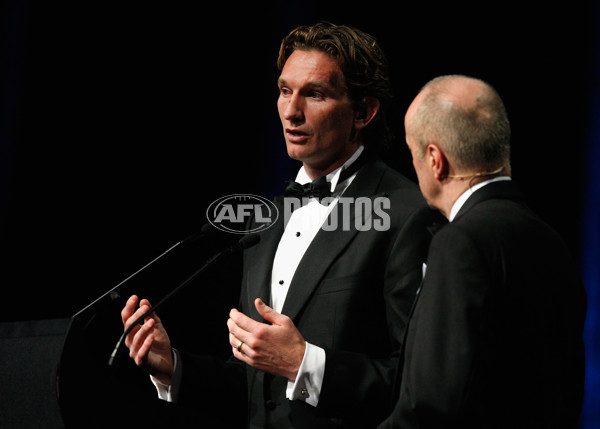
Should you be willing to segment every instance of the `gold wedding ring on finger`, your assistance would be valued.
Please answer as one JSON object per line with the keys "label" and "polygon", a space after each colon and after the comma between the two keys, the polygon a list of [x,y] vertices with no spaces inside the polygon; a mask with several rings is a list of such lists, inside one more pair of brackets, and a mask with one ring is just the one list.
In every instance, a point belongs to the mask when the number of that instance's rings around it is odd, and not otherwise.
{"label": "gold wedding ring on finger", "polygon": [[237,351],[241,353],[241,350],[243,343],[244,345],[243,341],[240,341],[236,348],[237,348]]}

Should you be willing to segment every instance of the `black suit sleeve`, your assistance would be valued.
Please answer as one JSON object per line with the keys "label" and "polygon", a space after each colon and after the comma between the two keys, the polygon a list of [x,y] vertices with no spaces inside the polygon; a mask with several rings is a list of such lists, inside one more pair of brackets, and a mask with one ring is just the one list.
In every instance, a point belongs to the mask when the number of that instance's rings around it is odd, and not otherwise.
{"label": "black suit sleeve", "polygon": [[[179,393],[179,404],[188,409],[193,409],[204,418],[224,422],[230,425],[220,427],[242,428],[247,426],[247,396],[245,364],[232,357],[226,361],[215,357],[204,355],[196,355],[180,352],[182,359],[182,367],[183,375]],[[222,415],[225,403],[226,416]]]}
{"label": "black suit sleeve", "polygon": [[481,339],[491,288],[491,278],[477,248],[469,238],[458,230],[448,228],[438,234],[431,246],[426,274],[408,330],[405,359],[398,401],[392,415],[381,428],[452,428],[452,422],[468,404],[468,391],[473,393],[471,384],[477,377]]}

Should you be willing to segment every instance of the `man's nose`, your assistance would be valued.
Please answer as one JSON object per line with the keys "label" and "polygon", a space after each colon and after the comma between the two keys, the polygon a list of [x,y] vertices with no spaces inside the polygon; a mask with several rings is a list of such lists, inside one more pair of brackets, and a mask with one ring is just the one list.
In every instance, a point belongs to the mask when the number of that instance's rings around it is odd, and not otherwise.
{"label": "man's nose", "polygon": [[297,122],[303,120],[303,115],[302,102],[301,97],[295,94],[288,99],[283,111],[283,118],[291,122]]}

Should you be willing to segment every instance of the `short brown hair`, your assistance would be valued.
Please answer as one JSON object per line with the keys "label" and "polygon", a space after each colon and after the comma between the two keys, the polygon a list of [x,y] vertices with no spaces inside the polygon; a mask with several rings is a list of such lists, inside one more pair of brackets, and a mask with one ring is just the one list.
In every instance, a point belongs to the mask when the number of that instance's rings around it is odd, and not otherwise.
{"label": "short brown hair", "polygon": [[371,146],[387,146],[392,139],[391,133],[386,120],[386,112],[393,98],[387,60],[381,48],[374,37],[357,29],[325,22],[321,22],[311,26],[300,26],[291,31],[284,39],[281,45],[277,62],[278,69],[281,71],[290,55],[296,50],[317,50],[325,53],[336,60],[343,74],[347,93],[355,109],[359,109],[363,102],[363,97],[374,97],[380,101],[380,110],[375,118],[362,132],[363,144]]}

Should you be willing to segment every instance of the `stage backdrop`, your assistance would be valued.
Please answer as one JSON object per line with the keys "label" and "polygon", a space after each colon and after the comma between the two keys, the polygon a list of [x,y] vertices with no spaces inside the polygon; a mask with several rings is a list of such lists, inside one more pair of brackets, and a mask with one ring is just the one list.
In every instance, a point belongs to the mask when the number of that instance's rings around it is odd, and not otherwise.
{"label": "stage backdrop", "polygon": [[[452,3],[441,5],[398,4],[391,10],[388,2],[374,0],[357,8],[343,1],[284,1],[231,7],[227,4],[149,4],[145,2],[44,2],[6,0],[2,12],[0,174],[0,323],[68,318],[177,241],[199,230],[206,221],[206,209],[216,198],[235,193],[251,193],[269,198],[282,191],[283,180],[294,177],[299,165],[287,158],[275,105],[277,95],[275,62],[280,41],[294,26],[324,20],[358,27],[375,35],[389,57],[395,95],[392,117],[398,143],[385,160],[415,180],[402,129],[404,111],[424,83],[440,74],[461,73],[481,78],[494,85],[505,101],[513,129],[513,173],[535,210],[561,233],[580,262],[590,300],[586,332],[588,379],[582,428],[600,427],[599,357],[598,312],[600,297],[598,179],[599,142],[598,33],[600,22],[598,7],[591,1],[525,9],[522,2],[505,2],[473,8]],[[232,260],[200,280],[162,314],[182,343],[190,339],[189,319],[192,312],[211,339],[210,349],[218,353],[227,347],[226,322],[228,309],[236,305],[237,281]],[[199,246],[198,253],[185,256],[186,270],[161,268],[162,272],[132,286],[133,292],[159,297],[179,282],[189,269],[200,264],[210,248]],[[106,332],[108,339],[119,333]]]}

